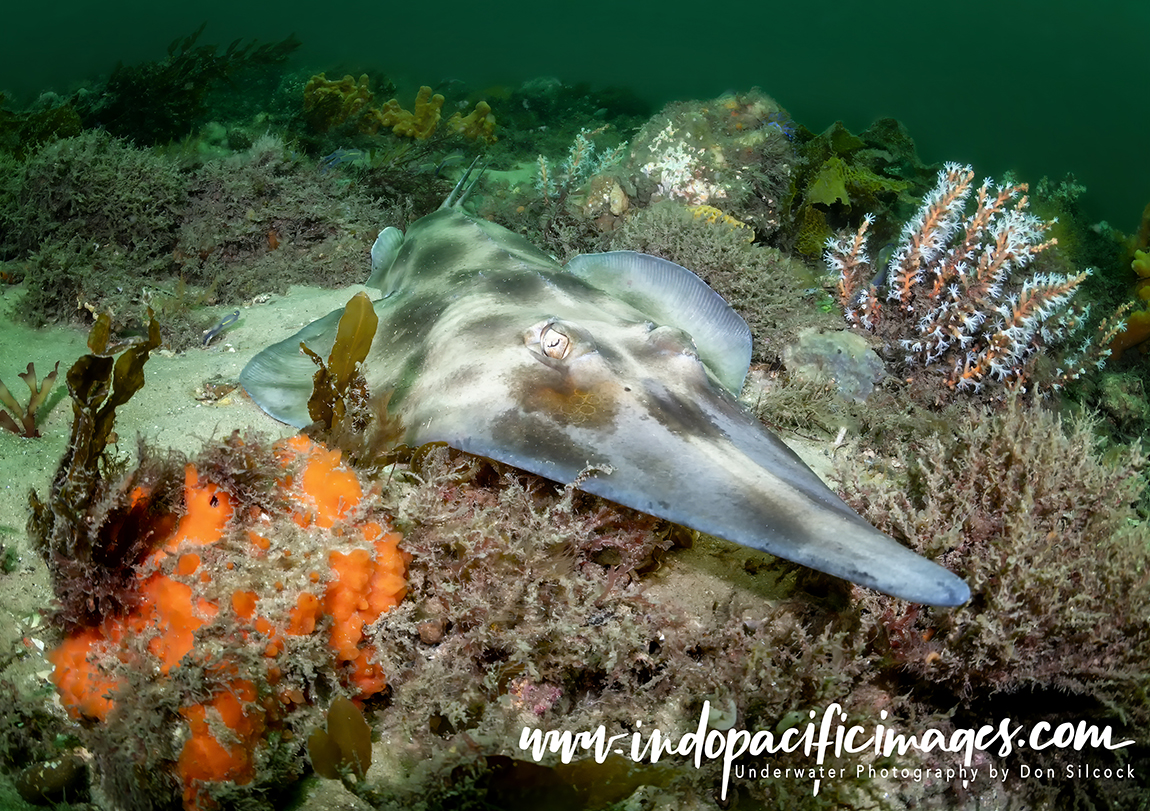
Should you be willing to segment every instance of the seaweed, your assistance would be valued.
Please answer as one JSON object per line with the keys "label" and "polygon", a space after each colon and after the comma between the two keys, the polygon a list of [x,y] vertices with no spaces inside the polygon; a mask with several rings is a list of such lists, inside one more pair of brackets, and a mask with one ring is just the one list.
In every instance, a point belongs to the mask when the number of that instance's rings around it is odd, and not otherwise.
{"label": "seaweed", "polygon": [[188,182],[173,163],[152,152],[99,130],[52,142],[41,148],[21,166],[12,167],[12,179],[6,180],[11,196],[6,249],[22,254],[77,239],[103,253],[132,253],[134,261],[161,257],[169,261],[176,238],[176,228],[186,205]]}
{"label": "seaweed", "polygon": [[241,69],[282,63],[302,43],[292,34],[281,42],[258,45],[253,41],[241,45],[241,40],[234,41],[220,54],[216,45],[196,45],[205,23],[189,36],[175,39],[168,47],[166,60],[158,62],[146,62],[132,66],[117,64],[101,93],[93,93],[75,100],[86,128],[100,127],[116,135],[130,138],[142,144],[154,145],[184,137],[207,113],[209,108],[206,99],[213,86],[225,81],[235,81],[236,75]]}
{"label": "seaweed", "polygon": [[4,109],[5,96],[0,92],[0,150],[13,154],[16,158],[23,159],[42,145],[58,139],[78,135],[81,130],[81,123],[78,115],[69,103],[63,102],[45,108],[15,112]]}
{"label": "seaweed", "polygon": [[845,224],[857,229],[864,212],[873,212],[878,220],[875,227],[881,244],[896,237],[901,222],[913,213],[914,197],[928,188],[934,173],[933,168],[922,163],[904,126],[894,119],[878,119],[866,130],[855,136],[839,120],[817,136],[802,127],[796,134],[797,150],[801,159],[791,178],[791,184],[785,205],[789,212],[777,245],[811,258],[821,256],[824,241]]}
{"label": "seaweed", "polygon": [[1055,413],[1015,395],[996,411],[971,406],[946,435],[931,436],[920,447],[903,444],[882,476],[842,470],[848,503],[874,524],[928,557],[943,553],[942,562],[969,582],[973,596],[967,604],[950,610],[907,608],[882,595],[871,597],[870,618],[888,617],[888,654],[894,665],[972,706],[997,693],[1073,696],[1097,703],[1099,711],[1140,726],[1150,719],[1150,679],[1144,666],[1150,652],[1150,577],[1150,532],[1135,510],[1146,487],[1146,459],[1138,445],[1105,447],[1095,436],[1096,425],[1085,415],[1065,422]]}
{"label": "seaweed", "polygon": [[[214,304],[234,305],[269,291],[285,292],[290,284],[310,284],[340,288],[363,280],[358,257],[369,249],[379,221],[404,224],[416,216],[407,201],[409,184],[393,190],[376,187],[364,188],[358,180],[350,187],[334,173],[322,174],[277,135],[259,136],[247,151],[219,160],[211,160],[188,175],[190,193],[185,195],[186,209],[179,225],[172,258],[190,286],[213,289]],[[421,213],[435,209],[447,191],[431,188],[420,191]],[[428,187],[442,184],[420,175],[421,182]]]}
{"label": "seaweed", "polygon": [[313,377],[313,392],[308,402],[309,416],[329,429],[338,429],[347,414],[348,398],[356,396],[366,397],[366,383],[356,367],[365,359],[373,341],[378,321],[372,303],[361,291],[350,299],[339,322],[336,340],[326,364],[301,341],[301,349],[320,367]]}
{"label": "seaweed", "polygon": [[30,390],[30,396],[27,406],[22,406],[0,379],[0,405],[8,409],[11,413],[0,410],[0,427],[27,438],[35,438],[41,436],[36,424],[37,412],[44,404],[57,378],[59,362],[55,365],[54,369],[37,384],[37,380],[33,363],[29,362],[26,371],[18,376],[26,383]]}
{"label": "seaweed", "polygon": [[[161,344],[160,327],[149,309],[148,337],[122,346],[111,344],[111,318],[101,313],[89,334],[88,344],[92,352],[77,359],[64,378],[73,403],[73,423],[68,447],[54,476],[46,501],[33,490],[29,495],[29,534],[52,570],[64,622],[94,624],[109,611],[119,609],[133,574],[132,568],[151,549],[152,541],[174,526],[175,513],[164,506],[175,503],[182,480],[182,466],[155,459],[142,446],[139,468],[127,476],[120,476],[122,464],[107,452],[108,443],[115,441],[115,411],[144,386],[144,367],[151,351]],[[151,498],[138,498],[141,493],[151,494]]]}
{"label": "seaweed", "polygon": [[[345,696],[338,696],[332,701],[327,714],[327,729],[316,728],[308,737],[308,753],[317,774],[328,779],[340,779],[349,790],[358,793],[357,788],[362,785],[371,763],[371,730],[359,708]],[[356,781],[351,781],[353,775]]]}
{"label": "seaweed", "polygon": [[352,463],[362,467],[384,464],[395,460],[404,449],[400,446],[404,431],[399,418],[387,413],[392,391],[369,392],[359,366],[368,354],[375,335],[378,321],[372,302],[360,291],[349,301],[339,322],[336,340],[326,362],[301,342],[300,348],[319,367],[313,378],[313,391],[308,403],[309,415],[314,422],[304,431],[314,438],[336,447],[347,454]]}

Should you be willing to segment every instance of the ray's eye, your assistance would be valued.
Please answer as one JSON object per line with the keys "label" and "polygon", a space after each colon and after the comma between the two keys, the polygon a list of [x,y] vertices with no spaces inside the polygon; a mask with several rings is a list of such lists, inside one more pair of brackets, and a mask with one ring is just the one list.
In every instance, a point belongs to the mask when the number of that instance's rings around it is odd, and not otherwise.
{"label": "ray's eye", "polygon": [[555,359],[564,359],[571,350],[571,339],[553,326],[548,326],[543,331],[540,337],[540,345],[543,352],[546,356]]}

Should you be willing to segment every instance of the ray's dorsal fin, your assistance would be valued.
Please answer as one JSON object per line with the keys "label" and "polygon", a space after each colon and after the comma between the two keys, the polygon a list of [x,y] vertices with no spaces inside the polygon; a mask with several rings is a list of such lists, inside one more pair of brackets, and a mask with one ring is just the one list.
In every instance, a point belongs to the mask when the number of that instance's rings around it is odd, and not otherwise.
{"label": "ray's dorsal fin", "polygon": [[751,352],[751,334],[748,326],[726,301],[692,271],[668,260],[632,251],[614,251],[576,256],[565,266],[566,270],[595,287],[620,299],[646,314],[655,322],[681,329],[692,336],[700,358],[723,385],[737,396],[740,392],[749,367]]}
{"label": "ray's dorsal fin", "polygon": [[371,275],[365,283],[367,287],[378,289],[386,295],[392,292],[385,280],[400,251],[404,240],[404,233],[397,228],[389,226],[380,232],[371,249]]}
{"label": "ray's dorsal fin", "polygon": [[[387,277],[398,256],[404,242],[405,234],[396,227],[387,227],[378,234],[371,251],[371,274],[365,283],[366,287],[378,289],[386,296],[395,292],[393,285],[387,281]],[[475,171],[482,156],[477,156],[468,167],[450,194],[441,205],[440,209],[460,209],[480,181],[486,169],[486,164],[482,165]]]}
{"label": "ray's dorsal fin", "polygon": [[472,174],[483,155],[477,155],[468,167],[450,194],[441,205],[440,209],[460,209],[480,181],[487,167],[486,162],[480,167],[474,178],[470,178]]}

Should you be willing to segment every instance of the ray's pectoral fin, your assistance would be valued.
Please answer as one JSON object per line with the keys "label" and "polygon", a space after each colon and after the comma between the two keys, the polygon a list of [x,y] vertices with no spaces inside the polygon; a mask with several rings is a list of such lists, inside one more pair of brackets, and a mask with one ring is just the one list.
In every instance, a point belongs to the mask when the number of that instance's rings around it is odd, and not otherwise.
{"label": "ray's pectoral fin", "polygon": [[871,526],[848,506],[780,440],[772,435],[728,394],[716,390],[688,402],[658,393],[654,407],[640,399],[617,405],[613,428],[573,429],[564,414],[549,425],[537,412],[509,419],[491,429],[477,423],[463,443],[466,451],[498,460],[568,484],[589,467],[597,470],[579,488],[625,506],[822,571],[912,602],[952,607],[968,601],[971,591],[961,579]]}
{"label": "ray's pectoral fin", "polygon": [[749,367],[752,345],[751,332],[746,323],[723,298],[692,271],[665,259],[631,251],[615,251],[575,256],[564,268],[594,287],[610,294],[650,317],[653,322],[682,330],[692,337],[700,359],[730,392],[739,395]]}
{"label": "ray's pectoral fin", "polygon": [[294,335],[261,351],[245,366],[240,375],[240,383],[258,405],[272,417],[295,427],[304,428],[317,419],[326,422],[329,427],[349,386],[355,369],[366,357],[374,339],[378,321],[372,302],[360,291],[346,305],[311,323]]}
{"label": "ray's pectoral fin", "polygon": [[398,256],[404,241],[404,233],[398,229],[390,226],[380,231],[371,250],[371,274],[365,283],[366,287],[378,289],[386,295],[392,293],[393,289],[387,279],[388,275]]}

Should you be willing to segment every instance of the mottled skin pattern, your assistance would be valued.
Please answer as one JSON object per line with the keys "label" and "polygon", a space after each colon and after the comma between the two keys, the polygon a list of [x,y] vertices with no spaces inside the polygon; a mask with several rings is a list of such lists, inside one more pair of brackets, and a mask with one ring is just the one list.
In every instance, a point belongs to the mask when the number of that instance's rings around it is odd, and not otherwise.
{"label": "mottled skin pattern", "polygon": [[[515,234],[453,208],[445,208],[412,224],[390,266],[372,277],[385,296],[374,303],[380,322],[363,370],[370,391],[394,391],[389,407],[402,421],[410,447],[437,441],[566,483],[593,468],[580,487],[611,500],[917,602],[954,606],[969,598],[967,585],[943,568],[918,556],[866,523],[836,496],[802,461],[743,407],[699,356],[715,357],[715,344],[696,346],[683,326],[666,323],[675,303],[661,310],[662,320],[636,308],[626,292],[566,270]],[[257,403],[276,418],[301,427],[309,422],[306,406],[315,366],[297,350],[301,340],[322,357],[330,352],[341,311],[334,312],[254,358],[240,379]]]}

